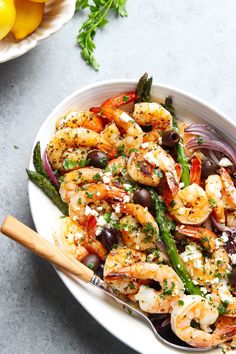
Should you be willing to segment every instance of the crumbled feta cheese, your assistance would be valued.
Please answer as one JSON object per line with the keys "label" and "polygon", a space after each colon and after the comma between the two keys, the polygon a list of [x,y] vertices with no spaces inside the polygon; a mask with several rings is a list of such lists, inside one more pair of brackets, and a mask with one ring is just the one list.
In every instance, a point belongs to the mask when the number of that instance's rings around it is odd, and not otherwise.
{"label": "crumbled feta cheese", "polygon": [[198,285],[199,284],[198,281],[194,280],[192,280],[192,281],[194,285]]}
{"label": "crumbled feta cheese", "polygon": [[78,219],[78,217],[76,215],[72,217],[73,221],[79,220]]}
{"label": "crumbled feta cheese", "polygon": [[97,209],[98,211],[102,211],[103,209],[103,207],[102,206],[98,206]]}
{"label": "crumbled feta cheese", "polygon": [[200,259],[195,259],[193,263],[194,268],[199,269],[202,267],[202,263]]}
{"label": "crumbled feta cheese", "polygon": [[87,205],[86,204],[85,211],[85,216],[91,215],[98,216],[98,214],[96,210],[92,209]]}
{"label": "crumbled feta cheese", "polygon": [[232,254],[229,254],[229,256],[231,260],[231,262],[232,264],[236,264],[236,253]]}
{"label": "crumbled feta cheese", "polygon": [[133,185],[126,183],[122,185],[124,186],[123,187],[127,190],[128,190],[133,187],[131,186]]}
{"label": "crumbled feta cheese", "polygon": [[222,232],[222,234],[221,238],[224,243],[225,243],[229,240],[228,233],[226,232]]}
{"label": "crumbled feta cheese", "polygon": [[126,112],[123,112],[120,116],[120,120],[124,122],[129,122],[133,120]]}
{"label": "crumbled feta cheese", "polygon": [[152,152],[150,152],[152,151],[148,152],[144,155],[144,159],[151,164],[158,167],[159,166],[159,162],[158,161],[154,156]]}
{"label": "crumbled feta cheese", "polygon": [[130,197],[127,195],[125,195],[123,199],[124,203],[128,203],[130,201]]}
{"label": "crumbled feta cheese", "polygon": [[144,143],[140,146],[142,146],[142,148],[146,149],[149,145],[149,143],[147,142],[145,143]]}
{"label": "crumbled feta cheese", "polygon": [[207,294],[208,291],[207,290],[205,287],[200,287],[200,289],[204,295]]}
{"label": "crumbled feta cheese", "polygon": [[220,283],[219,282],[219,278],[214,278],[212,282],[214,284]]}
{"label": "crumbled feta cheese", "polygon": [[106,184],[109,184],[110,182],[110,177],[109,177],[105,175],[104,175],[102,179],[104,180],[102,181]]}
{"label": "crumbled feta cheese", "polygon": [[221,285],[218,288],[218,292],[220,297],[222,301],[228,301],[230,303],[234,302],[233,301],[233,297],[230,293],[228,288],[226,284],[225,283]]}
{"label": "crumbled feta cheese", "polygon": [[115,207],[115,211],[116,213],[120,213],[121,209],[120,203],[119,205],[118,203]]}
{"label": "crumbled feta cheese", "polygon": [[115,221],[119,220],[119,218],[113,211],[110,218],[112,218],[110,219]]}
{"label": "crumbled feta cheese", "polygon": [[231,161],[226,157],[224,157],[219,161],[219,165],[222,167],[228,167],[233,165]]}
{"label": "crumbled feta cheese", "polygon": [[179,185],[180,189],[184,188],[185,184],[182,182],[181,181]]}
{"label": "crumbled feta cheese", "polygon": [[184,252],[180,255],[184,262],[187,262],[191,260],[201,259],[202,257],[202,253],[197,249],[196,245],[192,244],[188,245],[187,245]]}
{"label": "crumbled feta cheese", "polygon": [[97,220],[97,226],[103,226],[107,225],[107,223],[103,216],[104,215],[102,215],[98,217]]}
{"label": "crumbled feta cheese", "polygon": [[96,194],[98,197],[102,195],[100,194],[102,193],[98,192]]}

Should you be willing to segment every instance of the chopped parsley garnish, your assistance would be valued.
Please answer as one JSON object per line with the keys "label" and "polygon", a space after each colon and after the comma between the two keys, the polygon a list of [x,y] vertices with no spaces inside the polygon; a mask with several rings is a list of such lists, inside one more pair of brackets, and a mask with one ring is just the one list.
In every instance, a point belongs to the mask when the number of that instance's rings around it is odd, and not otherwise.
{"label": "chopped parsley garnish", "polygon": [[173,290],[175,286],[175,283],[173,282],[171,282],[171,286],[172,287],[168,288],[168,283],[166,279],[164,281],[164,288],[162,292],[162,295],[172,295]]}
{"label": "chopped parsley garnish", "polygon": [[97,173],[93,176],[93,180],[96,181],[101,181],[102,179],[100,174],[98,173]]}
{"label": "chopped parsley garnish", "polygon": [[163,176],[163,174],[161,170],[157,168],[155,168],[154,171],[155,175],[159,177],[160,178],[164,177]]}
{"label": "chopped parsley garnish", "polygon": [[110,212],[108,212],[103,215],[104,220],[108,223],[111,221],[111,214],[113,213]]}
{"label": "chopped parsley garnish", "polygon": [[93,261],[90,261],[90,262],[88,266],[91,270],[93,270],[95,265]]}
{"label": "chopped parsley garnish", "polygon": [[117,151],[117,155],[120,156],[125,156],[123,157],[127,156],[124,154],[125,146],[126,145],[122,144],[118,147]]}
{"label": "chopped parsley garnish", "polygon": [[170,205],[172,208],[176,205],[176,204],[175,200],[171,200]]}
{"label": "chopped parsley garnish", "polygon": [[124,102],[127,102],[129,100],[129,96],[124,95],[123,98]]}
{"label": "chopped parsley garnish", "polygon": [[66,158],[63,162],[63,166],[65,170],[70,170],[76,167],[77,165],[78,167],[78,162],[74,160],[68,159]]}
{"label": "chopped parsley garnish", "polygon": [[78,198],[77,203],[79,205],[83,204],[82,203],[82,202],[81,198]]}
{"label": "chopped parsley garnish", "polygon": [[227,301],[222,301],[218,307],[219,315],[223,315],[228,313],[227,309],[229,302]]}
{"label": "chopped parsley garnish", "polygon": [[211,198],[209,199],[210,207],[213,208],[216,206],[216,202],[215,199]]}
{"label": "chopped parsley garnish", "polygon": [[88,164],[89,160],[85,159],[83,159],[79,161],[79,165],[80,167],[84,167]]}
{"label": "chopped parsley garnish", "polygon": [[195,328],[196,329],[200,329],[200,326],[198,322],[193,319],[191,322],[191,327]]}
{"label": "chopped parsley garnish", "polygon": [[179,306],[183,306],[184,305],[184,301],[183,300],[179,300],[178,303]]}
{"label": "chopped parsley garnish", "polygon": [[93,199],[94,193],[88,192],[85,193],[86,195],[89,199]]}
{"label": "chopped parsley garnish", "polygon": [[198,145],[201,145],[203,143],[203,139],[202,136],[199,136],[197,140]]}

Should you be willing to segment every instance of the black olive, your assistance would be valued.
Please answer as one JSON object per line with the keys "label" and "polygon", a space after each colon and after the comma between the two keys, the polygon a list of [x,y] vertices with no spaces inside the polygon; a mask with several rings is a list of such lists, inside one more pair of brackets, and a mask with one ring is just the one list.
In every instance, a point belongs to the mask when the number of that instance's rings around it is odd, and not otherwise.
{"label": "black olive", "polygon": [[103,228],[101,232],[98,237],[100,241],[107,250],[110,251],[113,247],[117,246],[118,242],[118,236],[119,238],[121,234],[120,231],[114,228]]}
{"label": "black olive", "polygon": [[174,130],[171,130],[163,132],[162,137],[162,145],[169,147],[173,147],[174,146],[178,143],[180,139],[180,135]]}
{"label": "black olive", "polygon": [[229,281],[231,286],[235,288],[236,288],[236,268],[235,266],[232,270],[232,271],[229,277]]}
{"label": "black olive", "polygon": [[151,195],[149,191],[145,189],[139,189],[141,190],[136,190],[134,193],[133,200],[135,204],[139,204],[143,206],[144,207],[148,207],[146,208],[151,209],[152,207],[152,200]]}
{"label": "black olive", "polygon": [[148,125],[144,126],[141,126],[141,127],[144,133],[145,132],[150,132],[152,129],[152,125]]}
{"label": "black olive", "polygon": [[104,263],[101,263],[99,267],[96,271],[96,274],[102,279],[103,279],[104,265]]}
{"label": "black olive", "polygon": [[152,288],[158,291],[162,290],[161,289],[160,283],[154,280],[151,280],[149,284],[148,284],[150,288]]}
{"label": "black olive", "polygon": [[210,160],[206,159],[208,160],[203,160],[202,165],[202,172],[201,174],[202,178],[206,179],[208,176],[216,173],[218,166],[211,160]]}
{"label": "black olive", "polygon": [[94,271],[95,271],[99,268],[100,264],[100,258],[95,254],[90,254],[86,256],[82,261],[83,264]]}
{"label": "black olive", "polygon": [[99,150],[94,150],[90,152],[89,152],[87,157],[88,163],[88,165],[99,168],[104,168],[107,166],[108,160],[107,155],[103,152]]}

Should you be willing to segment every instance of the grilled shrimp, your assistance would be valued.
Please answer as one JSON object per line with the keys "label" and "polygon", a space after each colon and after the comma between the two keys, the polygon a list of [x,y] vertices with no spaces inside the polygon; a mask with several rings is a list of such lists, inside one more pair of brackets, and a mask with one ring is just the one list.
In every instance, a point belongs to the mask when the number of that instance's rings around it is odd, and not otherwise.
{"label": "grilled shrimp", "polygon": [[232,180],[227,170],[223,167],[222,166],[219,172],[220,172],[220,174],[223,186],[223,190],[225,198],[226,203],[229,204],[234,210],[236,207],[236,189]]}
{"label": "grilled shrimp", "polygon": [[117,280],[122,278],[146,280],[153,280],[159,282],[162,289],[160,291],[141,285],[138,292],[135,296],[135,299],[139,301],[139,305],[142,310],[149,313],[169,313],[176,304],[180,297],[184,296],[184,285],[182,281],[176,273],[170,266],[161,264],[151,263],[139,262],[128,266],[111,272],[107,275],[106,280]]}
{"label": "grilled shrimp", "polygon": [[211,209],[206,192],[199,186],[195,183],[194,183],[180,190],[179,190],[177,194],[173,197],[170,207],[169,205],[169,210],[172,216],[174,216],[180,223],[194,225],[200,224],[204,222],[208,217],[210,215]]}
{"label": "grilled shrimp", "polygon": [[[128,214],[120,219],[121,231],[122,235],[125,245],[132,249],[143,251],[149,249],[156,247],[157,238],[159,233],[159,228],[153,217],[149,211],[141,205],[137,204],[128,203],[120,206],[121,213]],[[141,223],[142,228],[138,227]]]}
{"label": "grilled shrimp", "polygon": [[[118,108],[124,105],[128,104],[132,102],[136,99],[137,95],[136,95],[135,91],[129,91],[110,98],[109,98],[102,103],[100,107],[109,107]],[[97,108],[95,107],[96,108],[92,108],[92,110]]]}
{"label": "grilled shrimp", "polygon": [[218,222],[222,223],[226,223],[226,209],[236,209],[236,189],[230,176],[227,170],[223,166],[220,170],[220,175],[211,175],[207,178],[205,187],[207,195],[213,207],[213,212],[215,217]]}
{"label": "grilled shrimp", "polygon": [[236,297],[231,293],[229,285],[226,280],[226,279],[220,281],[220,283],[214,284],[212,286],[211,296],[211,300],[214,302],[215,306],[220,305],[221,302],[225,303],[225,309],[226,311],[225,316],[230,317],[236,317]]}
{"label": "grilled shrimp", "polygon": [[97,212],[89,207],[89,204],[93,203],[98,200],[114,200],[123,201],[124,197],[127,196],[126,192],[113,186],[109,186],[104,184],[89,184],[83,190],[79,190],[70,200],[69,205],[69,213],[70,217],[74,220],[78,220],[79,223],[84,224],[87,220],[87,216],[92,215],[97,215]]}
{"label": "grilled shrimp", "polygon": [[127,247],[119,247],[116,249],[112,249],[108,255],[105,262],[104,269],[104,277],[109,283],[113,290],[117,290],[123,294],[133,294],[137,293],[140,285],[140,281],[138,280],[120,279],[111,281],[106,278],[110,273],[122,268],[133,264],[139,262],[145,262],[146,256],[143,252],[136,251]]}
{"label": "grilled shrimp", "polygon": [[225,223],[225,216],[224,209],[225,205],[223,200],[222,197],[223,186],[221,178],[219,175],[209,175],[207,179],[205,185],[205,190],[208,198],[212,205],[213,209],[213,213],[218,222],[223,223]]}
{"label": "grilled shrimp", "polygon": [[179,187],[179,177],[176,168],[177,165],[171,156],[163,149],[159,145],[149,142],[151,143],[145,143],[139,148],[137,152],[132,152],[128,160],[127,166],[127,170],[132,179],[140,183],[151,186],[157,186],[159,183],[163,172],[166,178],[173,195],[177,194]]}
{"label": "grilled shrimp", "polygon": [[134,107],[133,117],[138,124],[142,126],[151,125],[156,128],[160,130],[166,130],[171,129],[172,125],[172,117],[169,111],[167,110],[161,105],[155,102],[151,103],[145,102],[141,102],[143,103],[136,103]]}
{"label": "grilled shrimp", "polygon": [[117,158],[110,161],[109,162],[105,171],[99,168],[91,167],[86,167],[75,170],[67,173],[63,176],[63,180],[61,183],[59,192],[61,196],[62,200],[68,203],[71,197],[78,192],[78,187],[84,184],[99,182],[103,182],[105,183],[107,182],[112,184],[113,180],[113,176],[119,175],[123,170],[126,166],[126,159],[121,156]]}
{"label": "grilled shrimp", "polygon": [[53,232],[53,236],[55,244],[64,252],[77,259],[80,261],[86,256],[88,255],[88,251],[84,246],[84,237],[85,231],[76,223],[69,217],[65,217],[64,219],[59,219],[54,227]]}
{"label": "grilled shrimp", "polygon": [[124,138],[119,140],[120,146],[124,146],[124,151],[129,154],[130,149],[133,149],[139,146],[143,141],[143,132],[140,126],[136,123],[132,117],[131,117],[125,112],[119,109],[113,109],[115,108],[105,106],[100,108],[100,115],[104,118],[109,120],[110,121],[114,121],[118,128],[124,130],[125,134]]}
{"label": "grilled shrimp", "polygon": [[217,236],[210,230],[206,228],[190,226],[186,226],[182,225],[177,228],[178,232],[191,238],[200,240],[200,241],[204,248],[208,251],[210,255],[208,258],[204,258],[200,247],[195,243],[191,243],[186,246],[184,252],[180,255],[187,269],[190,274],[192,279],[199,284],[203,286],[210,285],[216,279],[222,278],[222,279],[226,277],[228,273],[229,263],[229,257],[227,253],[223,247],[219,247],[216,242]]}
{"label": "grilled shrimp", "polygon": [[95,147],[101,150],[106,152],[112,156],[114,156],[115,152],[113,147],[103,138],[96,132],[80,127],[78,128],[65,128],[58,131],[56,133],[47,146],[47,156],[50,163],[53,169],[63,170],[63,161],[65,157],[65,152],[69,150],[70,151],[76,150],[79,146],[90,147]]}
{"label": "grilled shrimp", "polygon": [[71,110],[63,117],[61,117],[57,120],[56,125],[56,130],[60,130],[68,127],[71,128],[83,127],[94,131],[99,133],[100,132],[104,129],[104,124],[103,120],[94,113],[89,111],[83,111]]}
{"label": "grilled shrimp", "polygon": [[[212,333],[210,326],[215,323],[219,315],[217,308],[210,304],[207,299],[198,295],[187,295],[182,298],[174,308],[171,314],[171,327],[174,333],[182,340],[194,347],[209,348],[216,346],[219,344],[230,340],[236,336],[236,325],[224,328],[221,330],[216,330]],[[199,324],[200,328],[198,329],[191,326],[191,321],[194,320]]]}
{"label": "grilled shrimp", "polygon": [[102,180],[103,172],[101,169],[92,167],[86,167],[76,170],[72,171],[68,173],[63,176],[63,180],[60,186],[60,190],[59,190],[61,197],[63,201],[68,203],[71,197],[78,191],[78,187],[83,184],[86,184]]}

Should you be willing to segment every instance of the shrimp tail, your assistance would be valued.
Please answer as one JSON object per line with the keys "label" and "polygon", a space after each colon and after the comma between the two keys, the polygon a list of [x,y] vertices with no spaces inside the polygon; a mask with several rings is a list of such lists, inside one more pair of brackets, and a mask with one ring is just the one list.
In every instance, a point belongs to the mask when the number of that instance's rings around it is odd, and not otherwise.
{"label": "shrimp tail", "polygon": [[221,343],[231,340],[235,337],[236,337],[236,325],[231,326],[227,327],[226,327],[220,330],[216,330],[213,334],[213,346],[215,346]]}
{"label": "shrimp tail", "polygon": [[135,91],[130,91],[116,96],[108,99],[104,101],[101,105],[101,107],[109,106],[115,108],[119,108],[119,107],[133,102],[137,99],[137,95]]}
{"label": "shrimp tail", "polygon": [[190,176],[190,184],[195,183],[199,185],[200,185],[201,179],[201,175],[202,167],[201,160],[197,157],[196,156],[192,159],[191,163]]}

